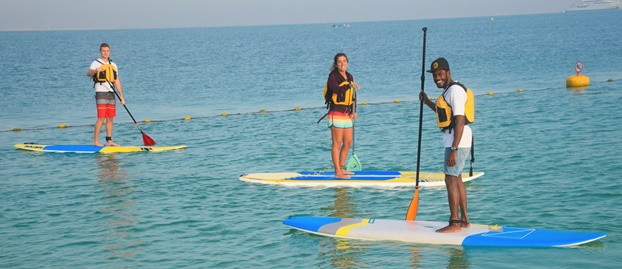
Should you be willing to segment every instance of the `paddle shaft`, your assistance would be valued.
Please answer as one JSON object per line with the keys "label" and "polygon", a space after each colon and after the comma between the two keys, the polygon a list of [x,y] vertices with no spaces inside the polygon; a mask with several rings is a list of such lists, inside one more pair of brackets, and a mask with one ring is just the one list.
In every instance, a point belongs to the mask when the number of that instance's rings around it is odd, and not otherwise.
{"label": "paddle shaft", "polygon": [[[123,101],[122,103],[125,109],[135,124],[136,127],[138,128],[142,135],[144,145],[147,146],[154,146],[156,143],[153,139],[146,134],[145,134],[141,128],[138,123],[130,112],[126,105],[125,105]],[[122,98],[121,98],[116,89],[112,83],[108,82],[108,83],[113,90],[114,94],[119,98],[120,102]]]}
{"label": "paddle shaft", "polygon": [[[352,129],[352,155],[356,154],[355,153],[355,124],[356,118],[353,118],[352,121],[353,124]],[[353,111],[355,114],[356,115],[357,110],[356,89],[352,89],[354,90],[354,102]]]}
{"label": "paddle shaft", "polygon": [[[419,122],[418,143],[417,156],[416,173],[416,177],[415,190],[407,211],[406,215],[405,220],[410,221],[414,221],[416,217],[418,209],[419,193],[420,169],[421,150],[422,130],[423,101],[420,99],[420,113]],[[423,34],[423,47],[422,64],[421,87],[421,92],[425,91],[424,90],[425,70],[425,61],[426,39],[426,35],[427,27],[422,28]]]}
{"label": "paddle shaft", "polygon": [[[418,188],[420,179],[420,161],[421,151],[422,129],[422,125],[423,105],[424,101],[420,101],[420,115],[419,120],[418,143],[417,155],[416,174],[416,188]],[[424,92],[425,70],[425,66],[426,44],[426,39],[427,27],[422,28],[423,34],[423,41],[422,58],[422,62],[421,85],[421,92]]]}
{"label": "paddle shaft", "polygon": [[[351,171],[360,171],[362,170],[362,166],[359,159],[356,155],[355,150],[355,122],[356,120],[353,116],[352,121],[352,153],[346,164],[346,170]],[[354,92],[354,96],[353,97],[354,101],[352,111],[355,115],[357,108],[356,94],[356,90],[355,88],[351,86],[351,90],[355,91]]]}
{"label": "paddle shaft", "polygon": [[[122,104],[127,112],[130,116],[133,121],[139,130],[144,136],[145,134],[133,116],[130,112],[126,105],[125,106],[124,101]],[[108,82],[108,83],[111,87],[113,90],[113,91],[117,97],[121,101],[122,98],[121,98],[116,89],[112,83]]]}

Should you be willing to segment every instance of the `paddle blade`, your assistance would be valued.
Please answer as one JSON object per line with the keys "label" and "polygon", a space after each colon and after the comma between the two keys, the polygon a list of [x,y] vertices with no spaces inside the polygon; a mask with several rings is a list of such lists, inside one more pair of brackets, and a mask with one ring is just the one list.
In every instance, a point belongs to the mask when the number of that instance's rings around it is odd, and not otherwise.
{"label": "paddle blade", "polygon": [[416,217],[418,209],[419,195],[419,191],[418,186],[415,190],[413,197],[409,206],[408,209],[405,220],[407,220],[414,221]]}
{"label": "paddle blade", "polygon": [[346,170],[349,171],[360,171],[362,170],[362,166],[360,161],[356,154],[352,154],[352,155],[348,160],[346,164]]}
{"label": "paddle blade", "polygon": [[143,141],[145,146],[154,146],[156,143],[153,139],[144,133],[142,133],[142,135]]}

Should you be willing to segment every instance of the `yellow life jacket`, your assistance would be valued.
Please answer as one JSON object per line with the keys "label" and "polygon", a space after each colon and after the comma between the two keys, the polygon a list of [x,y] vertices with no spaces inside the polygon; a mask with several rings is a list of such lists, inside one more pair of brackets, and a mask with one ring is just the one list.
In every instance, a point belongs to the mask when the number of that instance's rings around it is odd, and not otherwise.
{"label": "yellow life jacket", "polygon": [[93,77],[94,82],[96,83],[113,82],[117,80],[118,78],[117,68],[112,64],[112,60],[109,60],[109,64],[105,64],[96,59],[96,61],[102,64],[101,68],[100,66],[101,71],[95,73]]}
{"label": "yellow life jacket", "polygon": [[[447,129],[453,128],[455,123],[453,121],[453,113],[450,105],[446,101],[444,97],[445,90],[436,100],[436,118],[438,127],[444,130]],[[456,84],[463,88],[467,95],[467,100],[465,104],[465,114],[466,120],[465,124],[469,124],[474,122],[475,118],[474,117],[475,108],[474,95],[472,91],[460,83],[458,82],[453,82],[450,87]]]}
{"label": "yellow life jacket", "polygon": [[[328,105],[332,104],[337,105],[344,105],[348,106],[353,104],[354,100],[355,90],[351,85],[350,87],[347,91],[342,94],[333,93],[331,92],[329,93],[328,89],[327,84],[325,84],[323,92],[327,106]],[[343,81],[345,82],[340,83],[339,87],[351,84],[347,81]]]}

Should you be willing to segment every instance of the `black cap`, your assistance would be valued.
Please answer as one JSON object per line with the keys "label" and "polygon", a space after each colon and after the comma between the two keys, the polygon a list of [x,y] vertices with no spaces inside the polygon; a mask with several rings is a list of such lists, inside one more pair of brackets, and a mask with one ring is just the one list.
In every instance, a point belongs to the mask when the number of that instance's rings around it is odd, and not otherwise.
{"label": "black cap", "polygon": [[441,57],[432,62],[431,67],[431,69],[426,72],[433,73],[438,70],[446,70],[446,71],[450,70],[449,65],[446,59]]}

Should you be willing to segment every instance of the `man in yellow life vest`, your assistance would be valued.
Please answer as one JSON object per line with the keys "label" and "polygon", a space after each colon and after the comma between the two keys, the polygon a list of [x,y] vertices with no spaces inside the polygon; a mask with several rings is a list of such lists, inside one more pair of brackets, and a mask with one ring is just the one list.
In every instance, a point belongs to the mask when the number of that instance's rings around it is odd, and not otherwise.
{"label": "man in yellow life vest", "polygon": [[461,84],[452,80],[449,65],[446,59],[439,58],[431,63],[431,69],[427,71],[433,74],[434,82],[438,88],[443,90],[442,94],[438,97],[436,103],[431,101],[422,90],[420,94],[420,100],[435,111],[438,125],[442,132],[445,150],[444,161],[444,170],[450,213],[449,225],[438,230],[443,233],[460,232],[462,228],[470,227],[467,211],[467,193],[461,175],[467,158],[472,146],[472,131],[468,124],[474,121],[474,100],[472,92]]}
{"label": "man in yellow life vest", "polygon": [[106,128],[106,146],[120,146],[112,140],[113,126],[113,120],[116,115],[116,106],[115,95],[113,87],[114,86],[120,98],[120,103],[125,104],[121,82],[118,76],[118,69],[116,64],[110,60],[110,46],[106,43],[100,44],[100,58],[93,61],[87,71],[86,75],[93,78],[94,83],[95,95],[97,110],[97,118],[94,130],[94,145],[99,146],[103,145],[99,140],[99,134],[104,123]]}

